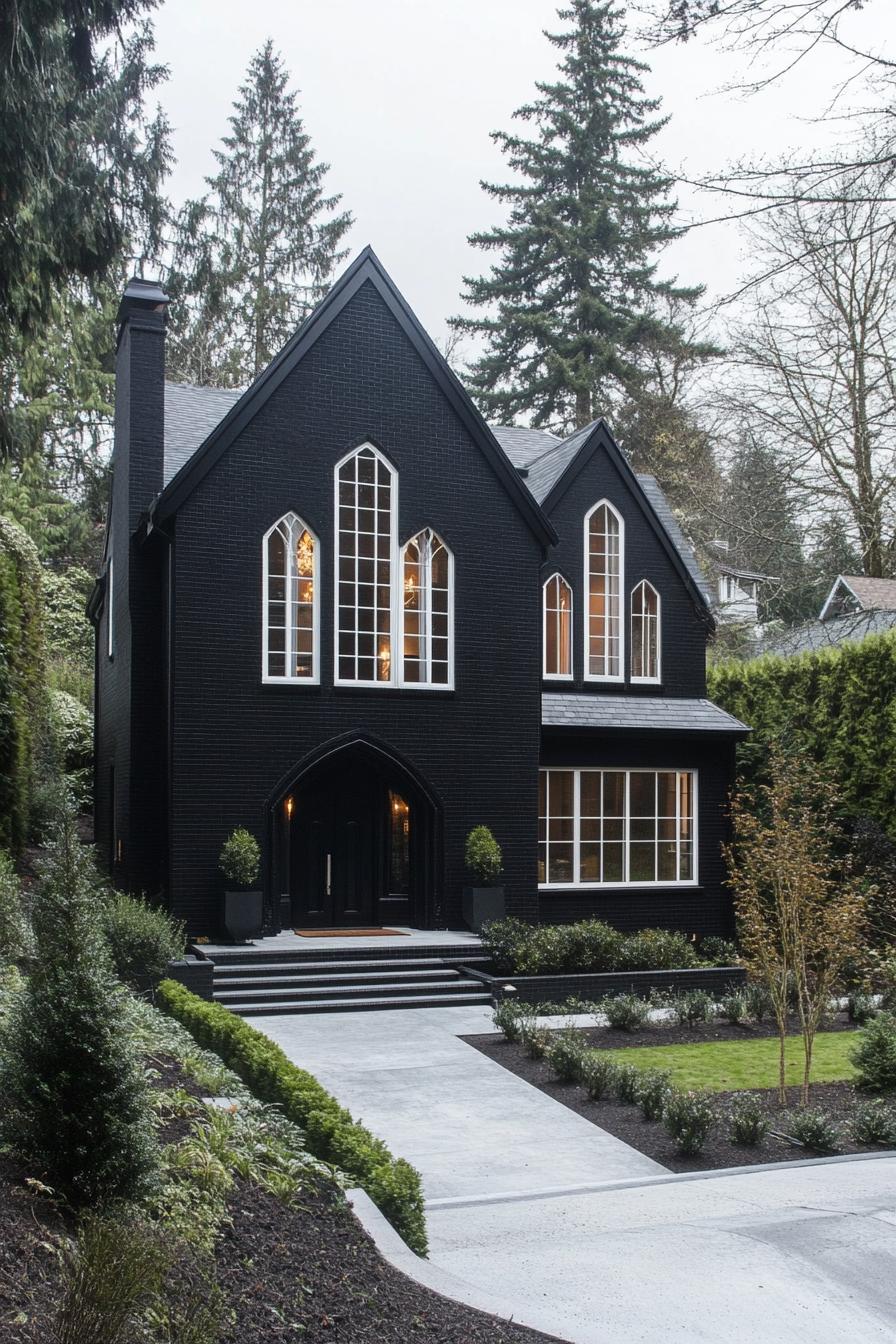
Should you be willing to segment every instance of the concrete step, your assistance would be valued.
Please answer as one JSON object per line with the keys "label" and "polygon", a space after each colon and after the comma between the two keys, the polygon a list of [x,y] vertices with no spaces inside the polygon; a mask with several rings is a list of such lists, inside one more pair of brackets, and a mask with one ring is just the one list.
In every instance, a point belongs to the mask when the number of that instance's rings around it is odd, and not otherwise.
{"label": "concrete step", "polygon": [[451,995],[430,994],[411,997],[372,997],[361,1000],[353,999],[335,999],[305,1000],[301,1002],[283,1001],[269,1001],[231,1008],[243,1017],[267,1015],[301,1014],[348,1011],[373,1011],[378,1010],[487,1005],[491,1003],[490,995],[483,993],[463,993]]}
{"label": "concrete step", "polygon": [[343,946],[336,949],[308,948],[266,949],[257,945],[207,948],[201,947],[195,949],[203,956],[208,956],[218,965],[260,965],[276,963],[298,964],[321,963],[327,966],[337,962],[348,963],[393,961],[403,963],[423,960],[463,962],[488,960],[482,954],[479,944],[440,944],[425,946],[416,944],[406,950],[393,945],[383,948],[362,946],[356,952]]}
{"label": "concrete step", "polygon": [[254,976],[230,975],[214,977],[215,987],[224,990],[237,989],[244,990],[281,985],[314,987],[341,986],[374,986],[396,982],[424,984],[452,979],[465,979],[455,968],[435,967],[430,969],[404,972],[387,969],[375,972],[325,974],[321,973],[309,974],[284,969],[282,973],[274,975],[267,974]]}
{"label": "concrete step", "polygon": [[215,961],[215,976],[223,978],[237,977],[247,978],[281,974],[309,975],[326,974],[408,973],[422,971],[443,971],[448,967],[470,964],[475,967],[487,962],[488,958],[443,959],[433,958],[358,960],[310,961],[293,961],[283,959],[254,963]]}
{"label": "concrete step", "polygon": [[336,986],[305,986],[300,980],[287,986],[264,988],[253,987],[239,990],[214,988],[214,1000],[229,1006],[263,1003],[272,1000],[283,1002],[299,1002],[308,1000],[349,999],[362,1003],[371,998],[386,996],[393,998],[404,997],[419,997],[425,994],[436,994],[444,996],[460,992],[482,992],[473,982],[459,977],[452,980],[445,980],[423,985],[417,982],[407,982],[396,979],[374,986],[347,984]]}

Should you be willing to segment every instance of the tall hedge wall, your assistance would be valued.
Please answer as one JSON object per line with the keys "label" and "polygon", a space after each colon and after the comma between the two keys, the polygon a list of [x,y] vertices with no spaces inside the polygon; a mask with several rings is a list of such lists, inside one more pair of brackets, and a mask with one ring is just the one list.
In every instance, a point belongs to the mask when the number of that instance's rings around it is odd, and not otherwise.
{"label": "tall hedge wall", "polygon": [[837,648],[795,657],[765,657],[743,663],[722,663],[708,671],[708,693],[715,702],[753,728],[752,739],[739,749],[740,779],[747,784],[762,773],[768,741],[776,737],[793,749],[806,752],[828,768],[837,781],[849,811],[872,816],[896,839],[896,631]]}
{"label": "tall hedge wall", "polygon": [[34,771],[35,744],[44,719],[44,659],[41,605],[41,568],[36,547],[21,527],[5,517],[0,517],[0,848],[18,851],[27,840]]}

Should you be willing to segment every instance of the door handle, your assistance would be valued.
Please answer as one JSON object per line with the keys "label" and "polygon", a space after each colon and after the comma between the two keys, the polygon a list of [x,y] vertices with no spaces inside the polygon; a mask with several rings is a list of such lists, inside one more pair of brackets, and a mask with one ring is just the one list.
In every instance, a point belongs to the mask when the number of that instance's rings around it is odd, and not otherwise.
{"label": "door handle", "polygon": [[326,894],[329,898],[331,894],[332,864],[332,854],[328,851],[326,862]]}

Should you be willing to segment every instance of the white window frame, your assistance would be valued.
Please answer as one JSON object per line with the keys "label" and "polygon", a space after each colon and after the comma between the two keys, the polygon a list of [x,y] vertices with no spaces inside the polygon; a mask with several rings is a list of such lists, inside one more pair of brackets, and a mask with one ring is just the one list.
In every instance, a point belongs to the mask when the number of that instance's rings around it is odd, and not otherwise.
{"label": "white window frame", "polygon": [[107,589],[106,596],[107,618],[107,656],[110,661],[114,658],[114,585],[113,581],[114,571],[114,559],[111,553],[111,539],[110,542],[110,552],[107,570]]}
{"label": "white window frame", "polygon": [[[540,768],[539,774],[573,772],[573,880],[568,882],[538,882],[537,889],[541,892],[564,892],[572,889],[587,890],[659,890],[671,888],[691,888],[699,886],[699,773],[698,769],[666,766],[628,768],[558,765]],[[630,861],[630,777],[635,774],[650,774],[656,776],[662,773],[690,776],[692,805],[692,878],[645,881],[627,881]],[[617,881],[591,882],[580,880],[581,838],[581,777],[584,773],[625,775],[625,797],[623,817],[623,878]],[[676,869],[680,872],[681,817],[680,808],[681,790],[678,781],[676,787]]]}
{"label": "white window frame", "polygon": [[[604,498],[597,501],[584,517],[584,564],[583,568],[584,586],[583,618],[584,636],[584,681],[624,684],[626,664],[626,640],[625,635],[627,622],[623,607],[624,595],[626,591],[625,574],[625,526],[623,516],[608,499]],[[618,626],[619,636],[618,673],[593,674],[590,670],[590,613],[591,601],[590,526],[593,515],[605,506],[616,519],[619,529],[618,608]]]}
{"label": "white window frame", "polygon": [[[544,680],[573,681],[574,641],[574,597],[572,587],[560,571],[554,571],[542,584],[542,675]],[[566,673],[547,671],[548,625],[547,588],[554,580],[558,580],[566,589],[569,599],[569,624],[568,651],[570,671]],[[549,618],[557,620],[559,612],[553,609]],[[559,647],[559,628],[558,630],[558,649]]]}
{"label": "white window frame", "polygon": [[[661,684],[662,676],[662,603],[660,593],[650,581],[644,578],[631,591],[629,598],[630,640],[630,656],[633,656],[635,647],[634,630],[635,620],[641,620],[649,628],[649,617],[641,611],[636,615],[632,608],[635,595],[643,589],[652,591],[656,599],[656,676],[646,676],[636,673],[632,663],[630,674],[630,678],[633,683],[646,684]],[[647,642],[644,637],[646,631],[642,630],[642,666],[644,651],[647,647]]]}
{"label": "white window frame", "polygon": [[[398,603],[399,619],[397,635],[397,645],[399,653],[399,684],[403,689],[430,691],[449,691],[454,689],[454,554],[440,534],[431,527],[424,527],[416,533],[401,547],[397,575],[393,582],[399,593]],[[430,551],[427,555],[426,570],[425,629],[423,633],[423,644],[427,679],[420,681],[406,680],[404,673],[404,572],[408,548],[419,541],[421,537],[426,537]],[[447,682],[435,682],[431,680],[432,656],[431,548],[434,541],[446,551],[448,570],[447,587],[448,673]]]}
{"label": "white window frame", "polygon": [[[401,650],[398,642],[399,620],[396,574],[400,563],[397,528],[398,522],[398,473],[382,452],[372,442],[366,441],[347,453],[335,464],[333,472],[334,539],[333,606],[333,661],[334,685],[369,689],[394,687],[400,684],[400,675],[396,655]],[[391,478],[389,552],[390,574],[390,674],[388,679],[366,679],[344,678],[340,676],[340,619],[339,615],[340,565],[340,527],[339,474],[346,464],[366,450],[370,450],[385,468]],[[355,605],[357,639],[357,599]]]}
{"label": "white window frame", "polygon": [[[300,515],[290,510],[275,521],[264,535],[262,543],[262,610],[263,614],[262,633],[262,682],[268,684],[287,684],[299,686],[320,685],[320,543],[316,534]],[[269,540],[273,533],[286,523],[291,536],[307,531],[313,542],[312,595],[312,676],[302,677],[288,672],[282,676],[269,674]],[[287,565],[285,611],[284,665],[288,669],[292,664],[292,636],[290,568],[294,562],[293,547],[287,544],[286,551]]]}

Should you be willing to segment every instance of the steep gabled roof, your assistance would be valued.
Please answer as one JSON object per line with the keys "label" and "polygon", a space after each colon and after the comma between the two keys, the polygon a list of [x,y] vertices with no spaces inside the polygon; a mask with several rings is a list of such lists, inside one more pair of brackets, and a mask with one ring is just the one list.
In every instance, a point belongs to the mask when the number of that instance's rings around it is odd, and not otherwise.
{"label": "steep gabled roof", "polygon": [[[573,481],[599,448],[604,448],[619,471],[630,483],[634,497],[641,502],[646,517],[670,558],[701,607],[711,611],[712,594],[691,547],[654,476],[635,473],[615,441],[605,421],[600,419],[576,431],[565,440],[557,440],[554,435],[542,434],[543,452],[533,458],[530,445],[525,462],[519,454],[514,439],[500,439],[518,466],[525,467],[526,484],[548,515]],[[502,437],[507,431],[503,428],[495,433]],[[529,436],[541,432],[528,430]]]}
{"label": "steep gabled roof", "polygon": [[250,387],[238,397],[197,448],[173,474],[152,507],[153,518],[161,520],[175,512],[277,388],[365,284],[370,283],[378,293],[530,527],[542,544],[552,544],[558,537],[463,388],[372,251],[368,246],[341,276],[296,333]]}

